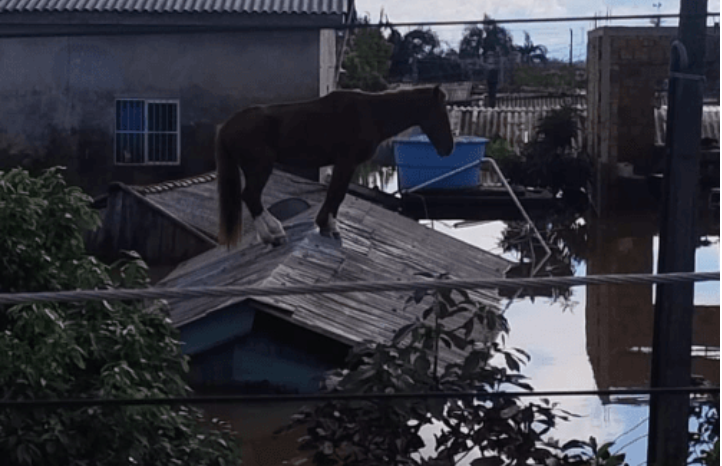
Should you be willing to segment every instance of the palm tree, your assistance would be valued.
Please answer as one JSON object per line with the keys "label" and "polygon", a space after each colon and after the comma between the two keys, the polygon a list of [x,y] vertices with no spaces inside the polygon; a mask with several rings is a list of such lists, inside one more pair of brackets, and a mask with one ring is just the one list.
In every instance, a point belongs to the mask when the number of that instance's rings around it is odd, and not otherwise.
{"label": "palm tree", "polygon": [[547,54],[548,52],[546,47],[542,45],[535,45],[532,41],[528,32],[524,31],[525,36],[524,45],[514,47],[520,53],[521,59],[523,63],[531,64],[538,63],[547,63]]}

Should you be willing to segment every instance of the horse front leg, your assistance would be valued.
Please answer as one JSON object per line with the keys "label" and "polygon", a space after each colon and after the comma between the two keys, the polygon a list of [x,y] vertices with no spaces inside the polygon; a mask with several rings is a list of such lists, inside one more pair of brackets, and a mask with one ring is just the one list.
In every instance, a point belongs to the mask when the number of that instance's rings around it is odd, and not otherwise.
{"label": "horse front leg", "polygon": [[336,221],[338,210],[345,196],[356,166],[349,164],[339,164],[335,165],[325,201],[316,217],[316,223],[319,227],[320,235],[340,240],[340,235]]}

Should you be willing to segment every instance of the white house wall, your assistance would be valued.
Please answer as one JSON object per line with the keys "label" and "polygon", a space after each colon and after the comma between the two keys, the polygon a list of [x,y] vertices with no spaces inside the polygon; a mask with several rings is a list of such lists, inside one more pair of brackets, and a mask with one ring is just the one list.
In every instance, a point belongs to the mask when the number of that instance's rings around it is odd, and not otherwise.
{"label": "white house wall", "polygon": [[319,96],[323,96],[334,90],[335,86],[336,49],[336,31],[332,29],[322,29],[319,32]]}
{"label": "white house wall", "polygon": [[[201,173],[214,168],[213,149],[214,126],[245,106],[314,98],[320,94],[321,79],[318,30],[299,31],[87,36],[0,39],[0,137],[13,141],[16,148],[0,155],[2,167],[63,164],[69,167],[69,177],[93,192],[102,192],[111,179],[133,184],[142,184]],[[181,164],[175,167],[163,166],[124,167],[115,165],[113,158],[115,119],[115,102],[117,98],[178,99],[180,106],[181,143]]]}

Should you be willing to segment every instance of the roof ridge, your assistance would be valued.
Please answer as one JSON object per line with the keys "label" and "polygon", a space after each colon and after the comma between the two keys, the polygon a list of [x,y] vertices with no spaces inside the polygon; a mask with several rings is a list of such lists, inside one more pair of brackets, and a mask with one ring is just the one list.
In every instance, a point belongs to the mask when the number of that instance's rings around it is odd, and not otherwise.
{"label": "roof ridge", "polygon": [[216,172],[214,171],[203,174],[176,180],[170,180],[148,185],[138,186],[133,186],[132,189],[141,194],[153,194],[171,190],[210,182],[216,179]]}

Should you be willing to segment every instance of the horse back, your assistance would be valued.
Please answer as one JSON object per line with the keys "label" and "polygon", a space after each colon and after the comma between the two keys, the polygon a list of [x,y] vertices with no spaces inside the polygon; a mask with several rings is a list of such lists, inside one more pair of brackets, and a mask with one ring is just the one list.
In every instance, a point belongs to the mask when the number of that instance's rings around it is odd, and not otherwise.
{"label": "horse back", "polygon": [[359,157],[355,154],[366,151],[371,156],[374,137],[370,134],[373,130],[373,126],[369,126],[370,118],[365,116],[363,105],[349,93],[332,93],[319,99],[295,104],[287,104],[267,107],[267,111],[272,120],[276,131],[275,146],[280,162],[322,166],[336,163],[340,157]]}
{"label": "horse back", "polygon": [[[319,166],[336,164],[339,157],[348,157],[352,154],[367,154],[362,158],[371,158],[376,145],[380,142],[368,110],[364,104],[363,94],[350,91],[336,91],[318,99],[301,102],[248,107],[237,113],[223,125],[220,136],[234,147],[241,148],[262,145],[270,149],[276,156],[276,162],[292,165]],[[358,163],[364,160],[353,160]]]}

